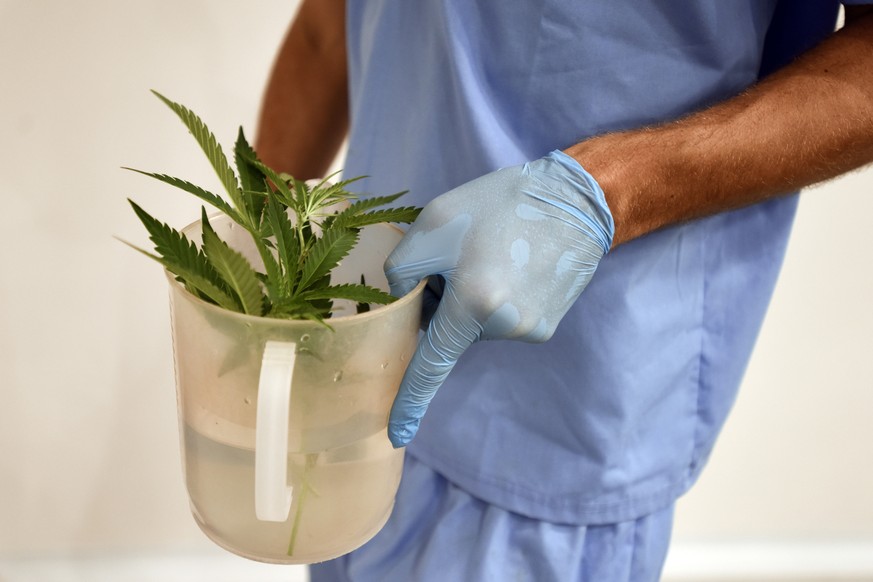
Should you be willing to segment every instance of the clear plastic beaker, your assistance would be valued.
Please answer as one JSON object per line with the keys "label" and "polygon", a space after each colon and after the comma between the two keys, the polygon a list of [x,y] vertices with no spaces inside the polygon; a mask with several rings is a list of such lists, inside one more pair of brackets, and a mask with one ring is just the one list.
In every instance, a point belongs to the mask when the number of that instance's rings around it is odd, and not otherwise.
{"label": "clear plastic beaker", "polygon": [[[423,283],[413,292],[391,304],[356,315],[354,305],[336,303],[329,329],[318,322],[264,318],[231,312],[196,298],[169,274],[178,406],[185,480],[193,515],[200,528],[219,545],[246,558],[273,563],[310,563],[330,559],[359,547],[379,531],[391,513],[405,453],[392,447],[385,433],[389,411],[407,364],[415,348],[420,319]],[[363,228],[359,244],[332,274],[332,283],[360,282],[362,273],[368,284],[388,291],[381,265],[402,236],[401,230],[387,224]],[[260,263],[249,233],[222,215],[210,221],[223,240],[259,267]],[[200,222],[183,229],[191,240],[200,240]]]}

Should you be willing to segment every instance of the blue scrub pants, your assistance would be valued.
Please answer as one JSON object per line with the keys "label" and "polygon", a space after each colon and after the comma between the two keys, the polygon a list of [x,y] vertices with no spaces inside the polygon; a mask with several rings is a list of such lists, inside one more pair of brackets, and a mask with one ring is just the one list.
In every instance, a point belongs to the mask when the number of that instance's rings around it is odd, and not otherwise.
{"label": "blue scrub pants", "polygon": [[607,525],[579,526],[551,523],[529,518],[498,508],[468,494],[407,453],[404,471],[394,510],[385,527],[370,541],[356,551],[331,561],[310,566],[311,582],[480,582],[497,581],[566,582],[571,581],[602,582],[656,582],[659,578],[668,549],[674,505],[635,520]]}

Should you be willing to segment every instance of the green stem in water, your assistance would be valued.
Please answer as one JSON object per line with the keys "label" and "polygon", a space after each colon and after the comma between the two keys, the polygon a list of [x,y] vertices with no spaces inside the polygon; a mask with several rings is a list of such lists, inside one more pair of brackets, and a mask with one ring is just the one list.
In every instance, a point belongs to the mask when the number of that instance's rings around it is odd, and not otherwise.
{"label": "green stem in water", "polygon": [[297,506],[296,510],[287,552],[287,556],[293,556],[304,504],[308,493],[311,488],[309,481],[310,472],[317,462],[318,453],[310,453],[306,455],[304,470],[301,480],[301,492],[297,502]]}

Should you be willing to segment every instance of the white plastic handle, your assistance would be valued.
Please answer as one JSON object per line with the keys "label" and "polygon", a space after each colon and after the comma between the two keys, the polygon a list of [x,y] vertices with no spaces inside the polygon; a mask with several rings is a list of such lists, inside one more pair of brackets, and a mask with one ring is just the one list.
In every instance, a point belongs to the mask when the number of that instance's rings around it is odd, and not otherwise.
{"label": "white plastic handle", "polygon": [[257,399],[255,455],[255,511],[258,521],[285,522],[289,516],[292,500],[292,489],[287,480],[288,452],[288,423],[292,380],[297,346],[292,342],[267,341],[263,352]]}

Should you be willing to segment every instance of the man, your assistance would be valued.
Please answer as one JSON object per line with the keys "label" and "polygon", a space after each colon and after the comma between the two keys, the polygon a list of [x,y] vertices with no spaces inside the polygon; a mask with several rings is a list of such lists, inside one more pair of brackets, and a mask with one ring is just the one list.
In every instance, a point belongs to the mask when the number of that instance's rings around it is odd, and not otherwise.
{"label": "man", "polygon": [[869,7],[846,2],[846,26],[832,34],[839,4],[831,1],[592,2],[339,1],[304,1],[277,59],[263,105],[257,149],[266,162],[304,179],[323,175],[349,130],[346,176],[371,175],[360,188],[373,194],[410,190],[404,201],[428,205],[385,266],[394,293],[401,294],[422,278],[429,277],[428,329],[410,365],[388,423],[393,444],[410,448],[396,508],[386,527],[363,549],[312,569],[313,580],[657,580],[666,554],[675,499],[695,483],[730,409],[778,274],[800,189],[873,161],[873,16]]}

